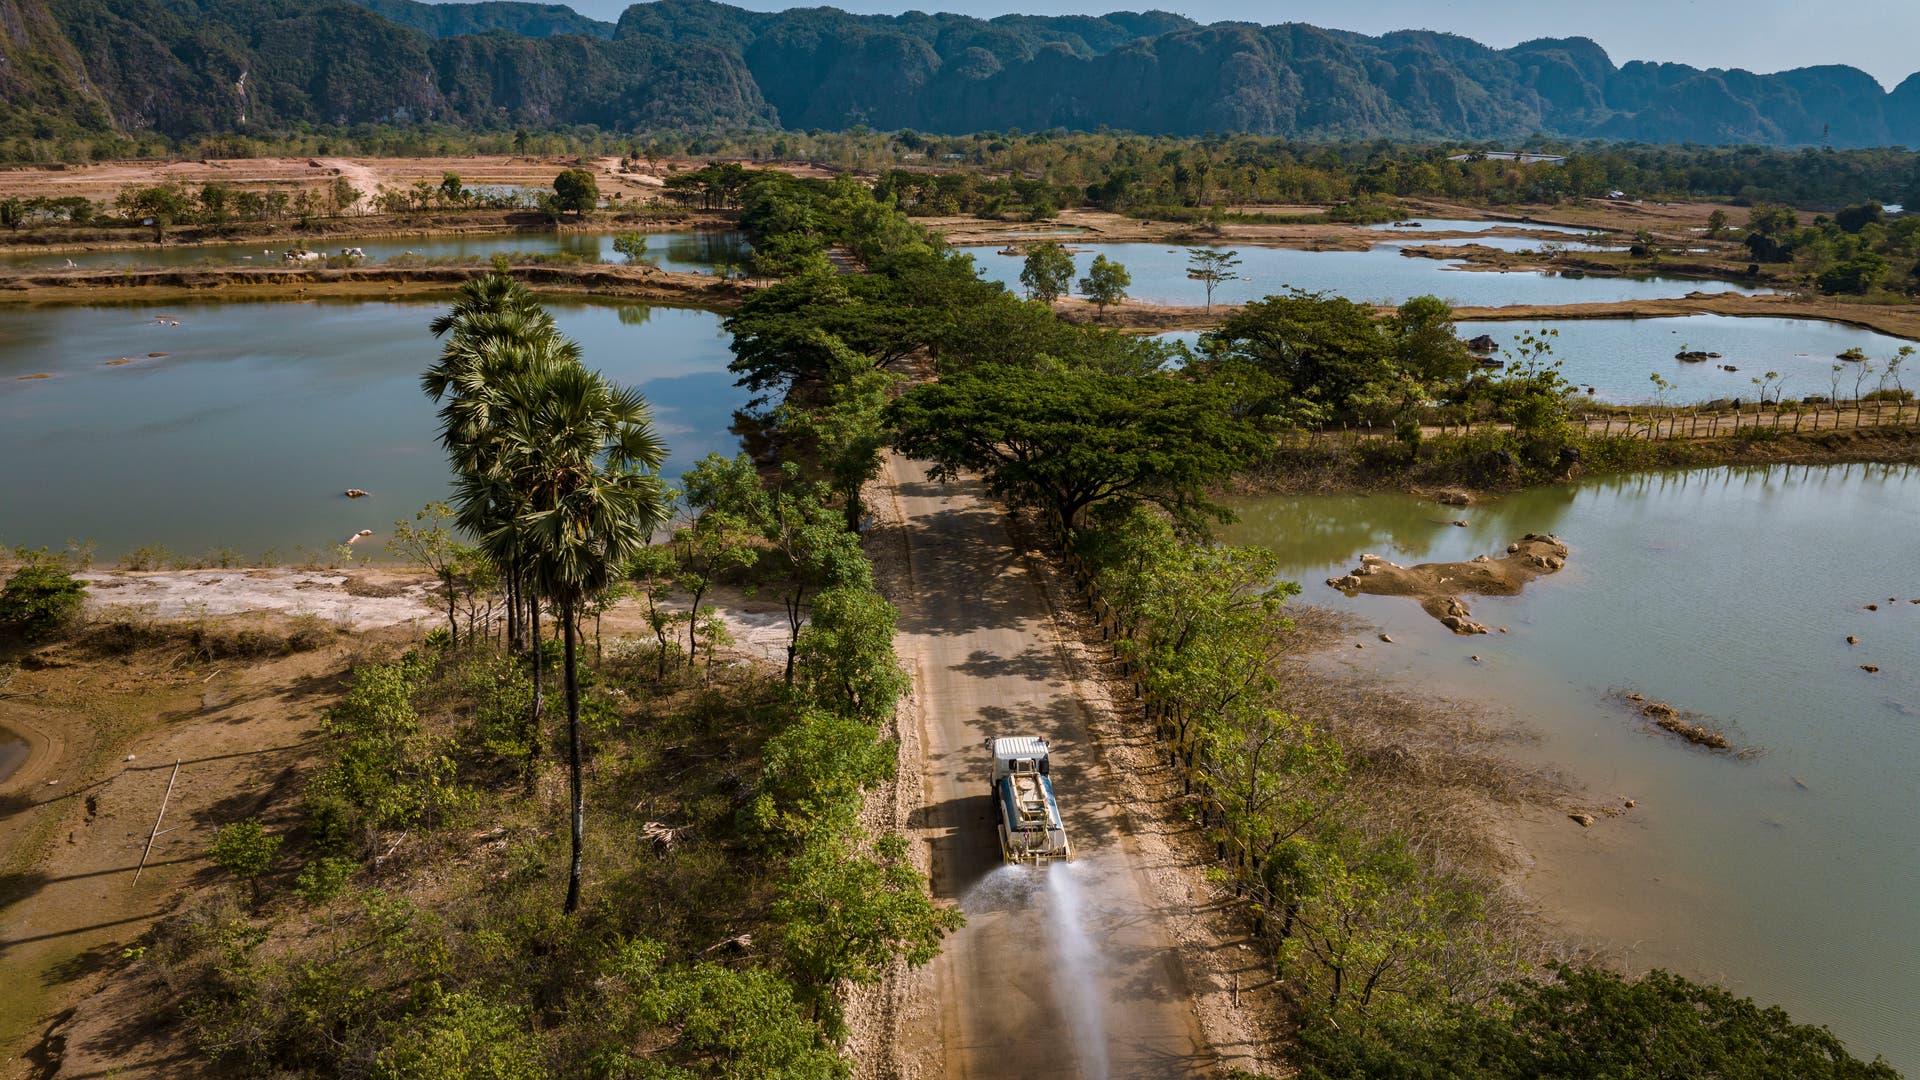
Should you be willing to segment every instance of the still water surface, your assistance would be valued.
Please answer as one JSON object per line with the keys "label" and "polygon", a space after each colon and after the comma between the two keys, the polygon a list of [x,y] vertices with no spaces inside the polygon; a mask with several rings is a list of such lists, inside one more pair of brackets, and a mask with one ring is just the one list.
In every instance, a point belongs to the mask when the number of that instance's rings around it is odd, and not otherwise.
{"label": "still water surface", "polygon": [[[1675,406],[1729,398],[1754,399],[1758,389],[1750,380],[1772,370],[1781,374],[1780,393],[1791,400],[1811,395],[1832,396],[1832,366],[1842,364],[1839,397],[1855,397],[1855,376],[1864,373],[1858,363],[1838,361],[1838,354],[1857,347],[1880,372],[1899,349],[1916,343],[1876,332],[1818,320],[1696,315],[1664,318],[1463,322],[1456,325],[1462,339],[1490,335],[1499,345],[1495,357],[1516,358],[1518,338],[1529,335],[1547,340],[1565,378],[1602,402],[1636,404],[1656,401],[1656,389],[1649,377],[1656,372],[1673,384],[1664,400]],[[1722,353],[1722,359],[1682,364],[1674,355],[1683,349]],[[1197,347],[1201,331],[1177,331],[1154,335],[1159,339]],[[1902,377],[1909,386],[1920,386],[1920,359],[1906,361]],[[1878,374],[1866,376],[1859,387],[1863,393],[1879,386]],[[1732,365],[1739,370],[1727,373],[1722,365]]]}
{"label": "still water surface", "polygon": [[[1830,1025],[1857,1052],[1880,1053],[1909,1074],[1920,1069],[1920,847],[1913,832],[1914,766],[1920,759],[1920,603],[1920,508],[1920,468],[1855,465],[1660,473],[1524,492],[1460,510],[1404,495],[1236,499],[1228,540],[1275,549],[1309,602],[1350,611],[1394,637],[1388,646],[1366,632],[1332,661],[1379,672],[1412,691],[1479,703],[1540,736],[1516,751],[1526,760],[1567,769],[1597,802],[1638,799],[1637,808],[1583,830],[1558,816],[1520,831],[1539,857],[1525,884],[1545,909],[1638,968],[1659,966],[1726,982],[1736,991],[1785,1005],[1800,1019]],[[1572,546],[1568,567],[1510,598],[1467,598],[1477,620],[1511,633],[1456,638],[1402,597],[1347,597],[1323,584],[1371,551],[1402,565],[1492,554],[1526,531],[1555,532]],[[1710,718],[1765,754],[1747,762],[1699,751],[1650,729],[1609,695],[1626,687]]]}
{"label": "still water surface", "polygon": [[[0,515],[0,542],[59,548],[69,539],[93,540],[106,560],[152,543],[189,556],[224,547],[253,558],[271,549],[283,559],[326,550],[364,527],[377,533],[356,546],[361,557],[377,557],[393,522],[448,494],[446,464],[436,440],[434,406],[418,389],[418,376],[438,353],[426,323],[442,309],[435,303],[348,302],[175,303],[162,307],[66,307],[0,310]],[[738,446],[726,429],[745,398],[726,369],[730,354],[716,314],[689,310],[548,301],[562,331],[582,344],[585,364],[645,393],[672,454],[667,473],[676,475],[709,451],[733,452]],[[339,493],[352,486],[372,496],[349,501]]]}
{"label": "still water surface", "polygon": [[[1490,306],[1587,303],[1682,297],[1696,291],[1752,294],[1771,291],[1727,282],[1670,278],[1566,277],[1534,271],[1474,271],[1454,269],[1456,262],[1402,256],[1399,245],[1383,244],[1366,251],[1317,251],[1255,246],[1238,247],[1240,279],[1218,284],[1212,297],[1217,304],[1237,304],[1284,292],[1290,287],[1334,293],[1358,301],[1398,303],[1413,296],[1434,294],[1459,306]],[[1074,293],[1093,258],[1100,254],[1125,266],[1131,275],[1130,298],[1143,303],[1196,306],[1206,301],[1204,283],[1187,277],[1188,249],[1159,243],[1100,243],[1076,247]],[[993,247],[969,248],[983,276],[1018,292],[1025,255],[1002,255]]]}
{"label": "still water surface", "polygon": [[[346,247],[360,247],[371,264],[409,254],[427,257],[489,257],[497,253],[571,254],[589,261],[621,263],[626,259],[613,250],[614,233],[543,232],[460,236],[406,236],[371,238],[314,237],[314,250],[331,255]],[[69,253],[17,253],[0,256],[0,267],[15,269],[63,268],[70,259],[76,267],[161,267],[210,265],[279,266],[289,241],[277,240],[245,244],[211,245],[159,245],[130,250]],[[748,250],[744,235],[736,231],[679,231],[647,233],[648,257],[664,270],[693,272],[710,270],[719,262],[742,263]]]}

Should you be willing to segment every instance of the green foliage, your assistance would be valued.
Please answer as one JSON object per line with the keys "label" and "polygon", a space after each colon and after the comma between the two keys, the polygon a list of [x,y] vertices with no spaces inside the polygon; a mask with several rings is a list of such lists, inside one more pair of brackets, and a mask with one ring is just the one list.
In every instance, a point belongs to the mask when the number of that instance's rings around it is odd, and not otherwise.
{"label": "green foliage", "polygon": [[292,892],[303,900],[312,905],[325,904],[344,893],[353,874],[360,866],[355,860],[333,856],[323,856],[313,860],[303,867],[296,877]]}
{"label": "green foliage", "polygon": [[894,775],[896,751],[894,744],[879,739],[873,725],[864,719],[821,710],[808,710],[767,741],[764,747],[759,793],[746,811],[752,829],[804,841],[821,832],[844,835],[853,829],[862,793]]}
{"label": "green foliage", "polygon": [[[605,1026],[605,1046],[594,1056],[593,1075],[728,1080],[833,1080],[847,1075],[846,1062],[821,1043],[819,1030],[803,1011],[791,985],[771,972],[756,968],[737,970],[709,962],[678,966],[667,964],[665,949],[658,943],[641,940],[624,943],[611,953],[605,967],[611,1010],[601,1018]],[[636,1036],[655,1031],[671,1033],[663,1054],[635,1053]],[[684,1063],[658,1072],[660,1055]]]}
{"label": "green foliage", "polygon": [[831,987],[840,980],[866,985],[878,981],[884,967],[898,955],[911,966],[923,965],[937,955],[939,939],[963,925],[965,919],[957,909],[936,906],[927,895],[924,878],[905,861],[906,842],[891,835],[876,842],[871,853],[856,850],[840,838],[826,837],[813,841],[792,862],[771,912],[783,924],[782,950],[798,981],[803,996],[823,1018],[828,1032],[837,1037],[845,1030]]}
{"label": "green foliage", "polygon": [[1210,312],[1213,290],[1221,283],[1239,279],[1236,268],[1240,262],[1237,251],[1217,251],[1205,248],[1189,248],[1188,252],[1189,260],[1187,271],[1188,277],[1203,281],[1206,294],[1206,306]]}
{"label": "green foliage", "polygon": [[84,603],[85,584],[77,579],[63,566],[53,561],[35,559],[16,569],[0,592],[0,628],[8,629],[29,640],[38,640],[56,633],[77,617]]}
{"label": "green foliage", "polygon": [[1050,304],[1061,296],[1070,293],[1074,267],[1072,258],[1059,243],[1049,241],[1034,245],[1028,250],[1019,279],[1031,298]]}
{"label": "green foliage", "polygon": [[397,663],[362,666],[345,698],[322,716],[321,731],[334,745],[333,759],[313,776],[307,791],[311,832],[323,849],[373,855],[379,833],[420,824],[433,827],[462,818],[477,806],[477,794],[459,782],[447,737],[426,732],[413,701],[413,691],[430,670],[428,661],[415,653]]}
{"label": "green foliage", "polygon": [[1491,1011],[1455,1004],[1435,1018],[1338,1025],[1311,1025],[1302,1032],[1299,1058],[1305,1080],[1361,1076],[1392,1080],[1468,1077],[1497,1080],[1551,1076],[1582,1080],[1617,1080],[1655,1076],[1708,1076],[1730,1080],[1764,1080],[1789,1076],[1811,1080],[1897,1080],[1898,1073],[1882,1062],[1860,1062],[1827,1029],[1794,1024],[1785,1012],[1659,970],[1633,981],[1602,969],[1555,966],[1552,981],[1509,986],[1502,1007]]}
{"label": "green foliage", "polygon": [[968,469],[982,471],[994,494],[1044,506],[1070,527],[1085,509],[1108,499],[1152,502],[1184,514],[1213,512],[1205,497],[1207,488],[1253,460],[1269,443],[1252,423],[1234,414],[1227,390],[1214,383],[1196,383],[1160,375],[1135,378],[1074,369],[1052,370],[981,365],[915,388],[891,407],[896,449],[935,462],[940,477]]}
{"label": "green foliage", "polygon": [[528,1010],[496,1004],[476,995],[456,993],[442,996],[410,1037],[394,1041],[381,1052],[371,1075],[379,1080],[542,1080],[549,1075],[536,1044],[525,1038],[529,1023]]}
{"label": "green foliage", "polygon": [[810,620],[797,637],[795,660],[797,680],[808,702],[840,714],[876,724],[892,717],[899,697],[906,691],[909,681],[893,653],[896,611],[871,588],[854,586],[829,589],[814,596]]}
{"label": "green foliage", "polygon": [[270,868],[284,837],[267,834],[258,818],[225,825],[217,830],[208,854],[216,866],[251,885]]}
{"label": "green foliage", "polygon": [[613,244],[614,251],[624,257],[628,265],[655,265],[655,260],[648,258],[648,243],[645,234],[637,232],[624,232],[616,235]]}
{"label": "green foliage", "polygon": [[569,168],[558,174],[553,183],[555,208],[560,211],[580,215],[588,214],[597,208],[599,199],[597,180],[591,171],[578,168]]}
{"label": "green foliage", "polygon": [[1123,265],[1109,260],[1103,255],[1097,255],[1089,266],[1087,275],[1080,279],[1079,285],[1083,296],[1103,313],[1106,307],[1124,303],[1128,296],[1126,290],[1132,285],[1130,275]]}

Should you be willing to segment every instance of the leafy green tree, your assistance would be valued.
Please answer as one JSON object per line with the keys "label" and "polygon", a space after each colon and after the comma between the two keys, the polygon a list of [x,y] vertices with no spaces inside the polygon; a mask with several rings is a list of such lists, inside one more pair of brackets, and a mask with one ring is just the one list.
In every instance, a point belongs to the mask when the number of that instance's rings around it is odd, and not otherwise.
{"label": "leafy green tree", "polygon": [[1302,1031],[1299,1058],[1305,1080],[1364,1076],[1384,1080],[1471,1077],[1481,1080],[1519,1080],[1550,1076],[1578,1080],[1625,1080],[1642,1077],[1713,1077],[1719,1080],[1766,1080],[1789,1076],[1805,1080],[1897,1080],[1899,1073],[1883,1062],[1856,1059],[1827,1028],[1795,1024],[1785,1012],[1659,970],[1633,981],[1603,969],[1555,964],[1551,981],[1514,984],[1505,990],[1503,1008],[1484,1010],[1469,1004],[1453,1004],[1434,1017],[1391,1018],[1371,1023],[1310,1024]]}
{"label": "leafy green tree", "polygon": [[225,825],[215,833],[209,854],[215,864],[245,883],[257,900],[259,879],[270,868],[284,837],[269,835],[257,818]]}
{"label": "leafy green tree", "polygon": [[1110,261],[1103,255],[1096,255],[1085,277],[1081,278],[1079,284],[1083,296],[1095,305],[1102,315],[1107,306],[1122,304],[1128,297],[1127,290],[1131,285],[1130,275],[1123,264]]}
{"label": "leafy green tree", "polygon": [[796,641],[795,670],[806,700],[822,708],[877,724],[889,719],[910,683],[893,650],[897,611],[872,588],[856,587],[831,588],[815,595],[809,620]]}
{"label": "leafy green tree", "polygon": [[7,627],[28,640],[44,638],[72,622],[78,615],[84,604],[85,584],[77,579],[64,567],[52,561],[35,559],[17,569],[0,592],[0,627]]}
{"label": "leafy green tree", "polygon": [[841,504],[846,531],[858,533],[864,512],[863,485],[879,476],[891,435],[884,414],[899,378],[890,372],[861,371],[825,387],[810,409],[786,402],[775,414],[776,428],[802,445],[807,452],[801,456],[812,462]]}
{"label": "leafy green tree", "polygon": [[1049,304],[1061,296],[1070,293],[1074,267],[1072,258],[1059,243],[1049,241],[1034,245],[1028,250],[1019,279],[1027,290],[1030,297]]}
{"label": "leafy green tree", "polygon": [[1709,239],[1718,239],[1728,226],[1729,217],[1724,209],[1716,209],[1709,214],[1707,225],[1707,235]]}
{"label": "leafy green tree", "polygon": [[1875,252],[1864,251],[1826,270],[1817,277],[1817,283],[1823,292],[1834,294],[1865,294],[1877,287],[1886,275],[1889,265],[1885,257]]}
{"label": "leafy green tree", "polygon": [[896,957],[913,966],[923,965],[937,955],[939,940],[965,923],[959,909],[935,906],[927,894],[923,877],[906,861],[906,840],[891,835],[874,842],[872,854],[856,851],[846,839],[830,834],[815,838],[792,863],[770,913],[780,925],[782,952],[800,984],[802,997],[834,1038],[844,1037],[845,1027],[832,987],[841,980],[870,985]]}
{"label": "leafy green tree", "polygon": [[740,376],[739,385],[767,395],[817,392],[819,387],[842,381],[863,368],[885,368],[937,340],[950,325],[957,292],[982,285],[974,280],[971,287],[944,274],[920,276],[911,284],[878,274],[842,275],[813,270],[752,293],[722,325],[732,336],[730,370]]}
{"label": "leafy green tree", "polygon": [[678,579],[680,568],[672,547],[664,545],[650,545],[635,555],[628,565],[627,576],[646,603],[645,619],[656,640],[656,661],[655,682],[663,682],[666,677],[670,654],[675,647],[674,628],[683,616],[665,607],[665,601],[670,597]]}
{"label": "leafy green tree", "polygon": [[854,829],[863,792],[893,776],[896,765],[896,746],[878,738],[875,726],[864,719],[815,708],[803,713],[764,744],[758,794],[746,814],[756,829],[804,840],[816,834],[843,835]]}
{"label": "leafy green tree", "polygon": [[857,534],[842,527],[841,516],[828,507],[818,492],[797,485],[770,495],[766,500],[763,533],[770,546],[771,559],[762,559],[780,575],[780,590],[790,629],[784,680],[793,683],[798,640],[813,596],[822,590],[871,587],[871,571]]}
{"label": "leafy green tree", "polygon": [[1206,295],[1206,308],[1210,312],[1213,292],[1219,284],[1240,278],[1236,268],[1240,262],[1237,251],[1218,251],[1206,248],[1189,248],[1188,252],[1189,260],[1187,268],[1187,277],[1203,281]]}
{"label": "leafy green tree", "polygon": [[578,216],[590,213],[598,207],[599,193],[595,175],[586,169],[570,168],[558,174],[553,182],[555,208],[559,211],[572,213]]}
{"label": "leafy green tree", "polygon": [[935,463],[935,476],[949,479],[964,470],[980,470],[994,494],[1046,506],[1066,528],[1077,528],[1082,510],[1109,499],[1149,501],[1181,514],[1215,512],[1203,496],[1209,486],[1256,459],[1271,443],[1250,421],[1232,414],[1229,394],[1216,385],[1177,380],[1163,375],[1131,378],[1084,371],[982,365],[915,388],[891,407],[897,450]]}
{"label": "leafy green tree", "polygon": [[24,224],[27,214],[26,202],[16,197],[0,198],[0,225],[10,230],[17,230]]}
{"label": "leafy green tree", "polygon": [[[1340,297],[1296,289],[1248,304],[1202,340],[1215,371],[1242,368],[1259,381],[1238,384],[1253,389],[1247,407],[1257,412],[1331,420],[1355,416],[1362,398],[1394,380],[1394,348],[1370,307]],[[1413,334],[1410,344],[1428,340],[1425,330]]]}
{"label": "leafy green tree", "polygon": [[625,258],[627,265],[655,265],[655,261],[648,258],[648,242],[645,234],[638,232],[625,232],[616,235],[613,244],[614,251]]}
{"label": "leafy green tree", "polygon": [[671,545],[680,570],[678,584],[690,594],[688,664],[691,669],[697,661],[702,614],[701,601],[725,576],[750,568],[758,562],[761,553],[756,541],[760,523],[765,520],[765,495],[750,456],[743,453],[730,459],[711,452],[684,475],[685,499],[693,514],[691,522],[675,531]]}

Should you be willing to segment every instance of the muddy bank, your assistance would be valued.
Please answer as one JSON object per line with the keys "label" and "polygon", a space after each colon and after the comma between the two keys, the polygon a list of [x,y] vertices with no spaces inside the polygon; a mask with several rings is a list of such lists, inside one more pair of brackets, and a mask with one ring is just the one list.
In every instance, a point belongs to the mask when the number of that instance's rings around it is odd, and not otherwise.
{"label": "muddy bank", "polygon": [[1484,554],[1464,562],[1418,564],[1404,568],[1368,553],[1361,556],[1361,565],[1344,577],[1328,579],[1327,585],[1348,593],[1417,598],[1422,608],[1457,635],[1489,634],[1489,627],[1471,620],[1471,612],[1460,595],[1516,595],[1532,579],[1563,569],[1569,553],[1568,545],[1551,535],[1529,533],[1508,546],[1505,554],[1497,558]]}
{"label": "muddy bank", "polygon": [[[397,295],[443,295],[492,270],[488,263],[477,261],[472,265],[406,267],[366,266],[337,269],[230,268],[226,269],[179,268],[140,270],[108,269],[47,270],[0,274],[0,303],[95,303],[117,301],[147,302],[193,298],[387,297]],[[513,266],[514,277],[538,293],[553,295],[585,294],[620,297],[713,310],[729,310],[757,286],[750,282],[724,280],[707,274],[670,272],[642,266],[533,264]]]}

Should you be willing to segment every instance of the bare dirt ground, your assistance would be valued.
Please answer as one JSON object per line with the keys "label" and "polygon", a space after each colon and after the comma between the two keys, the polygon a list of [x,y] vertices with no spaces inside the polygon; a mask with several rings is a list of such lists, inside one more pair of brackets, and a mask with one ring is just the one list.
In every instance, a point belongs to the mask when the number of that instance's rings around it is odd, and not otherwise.
{"label": "bare dirt ground", "polygon": [[[0,985],[0,1077],[194,1075],[180,1047],[154,1037],[105,973],[184,889],[208,871],[204,855],[212,828],[262,811],[299,774],[320,711],[355,657],[390,643],[392,631],[368,630],[353,634],[331,633],[317,649],[259,661],[210,661],[170,642],[123,651],[71,644],[38,650],[15,676],[0,707],[0,723],[36,735],[35,755],[0,791],[0,955],[12,977]],[[139,865],[164,799],[167,811],[143,871]],[[274,619],[253,619],[247,626],[265,633],[280,627]]]}
{"label": "bare dirt ground", "polygon": [[82,195],[98,203],[110,203],[123,189],[177,181],[195,186],[214,181],[245,190],[297,190],[320,187],[342,176],[366,193],[378,187],[405,188],[420,180],[437,186],[446,173],[457,173],[465,186],[524,186],[548,188],[562,168],[585,167],[593,170],[604,193],[620,191],[634,195],[658,194],[661,180],[671,172],[698,165],[690,161],[638,162],[630,172],[620,172],[617,157],[585,159],[569,156],[534,155],[472,156],[395,158],[300,157],[117,162],[60,168],[28,167],[0,169],[0,197],[12,195],[58,197]]}
{"label": "bare dirt ground", "polygon": [[[346,571],[273,569],[87,573],[89,625],[70,641],[0,656],[0,723],[26,739],[29,757],[0,787],[0,962],[12,977],[0,982],[0,1080],[117,1077],[139,1080],[201,1076],[196,1056],[153,1023],[154,986],[121,974],[120,955],[211,870],[204,854],[215,827],[260,814],[272,830],[287,828],[322,711],[338,697],[355,662],[401,651],[445,617],[426,574],[392,567]],[[779,600],[722,588],[710,597],[734,638],[720,662],[783,664],[789,627]],[[650,636],[641,603],[628,601],[587,629],[603,639]],[[240,658],[216,643],[237,641],[243,633],[269,642],[264,655]],[[270,642],[302,635],[303,649],[279,656]],[[139,864],[164,799],[167,808],[143,870]],[[133,636],[109,632],[117,622],[138,628]]]}

